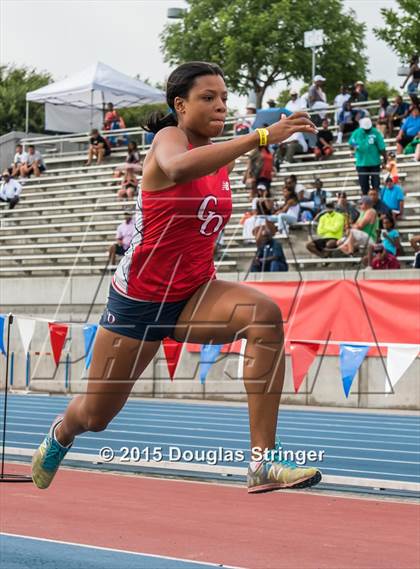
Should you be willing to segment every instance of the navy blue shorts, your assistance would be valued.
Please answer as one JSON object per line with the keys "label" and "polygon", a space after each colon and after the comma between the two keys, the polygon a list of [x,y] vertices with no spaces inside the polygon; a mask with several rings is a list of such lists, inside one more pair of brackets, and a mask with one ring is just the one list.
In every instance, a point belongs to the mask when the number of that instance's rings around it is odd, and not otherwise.
{"label": "navy blue shorts", "polygon": [[189,298],[175,302],[159,302],[139,301],[130,299],[118,293],[111,284],[110,287],[107,305],[100,320],[99,325],[106,329],[119,334],[140,340],[151,341],[156,341],[168,337],[173,337],[174,328],[179,317]]}

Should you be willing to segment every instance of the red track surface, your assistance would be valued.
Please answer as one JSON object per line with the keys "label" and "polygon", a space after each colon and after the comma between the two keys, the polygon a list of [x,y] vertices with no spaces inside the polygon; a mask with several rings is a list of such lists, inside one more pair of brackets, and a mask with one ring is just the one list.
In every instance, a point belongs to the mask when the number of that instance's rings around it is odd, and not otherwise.
{"label": "red track surface", "polygon": [[[419,508],[412,504],[324,496],[296,492],[249,495],[244,488],[68,470],[62,469],[49,490],[41,492],[31,484],[1,484],[1,531],[12,533],[203,561],[235,565],[255,569],[415,569],[420,567],[420,552],[419,545],[420,525]],[[7,465],[7,473],[29,473],[28,467],[23,465]]]}

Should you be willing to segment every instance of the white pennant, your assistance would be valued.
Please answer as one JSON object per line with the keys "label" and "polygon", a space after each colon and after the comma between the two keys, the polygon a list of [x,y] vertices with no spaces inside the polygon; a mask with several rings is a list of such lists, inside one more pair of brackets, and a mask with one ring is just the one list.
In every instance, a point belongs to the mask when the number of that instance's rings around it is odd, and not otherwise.
{"label": "white pennant", "polygon": [[410,366],[417,356],[420,346],[418,345],[399,345],[395,346],[388,346],[387,359],[387,364],[386,364],[389,381],[386,377],[385,384],[385,391],[387,394],[391,393],[396,384]]}
{"label": "white pennant", "polygon": [[241,344],[238,363],[238,379],[243,379],[244,377],[244,370],[245,352],[247,341],[246,339],[241,339]]}
{"label": "white pennant", "polygon": [[36,321],[32,319],[23,318],[19,317],[17,320],[21,338],[24,349],[25,355],[29,350],[29,346],[35,329]]}

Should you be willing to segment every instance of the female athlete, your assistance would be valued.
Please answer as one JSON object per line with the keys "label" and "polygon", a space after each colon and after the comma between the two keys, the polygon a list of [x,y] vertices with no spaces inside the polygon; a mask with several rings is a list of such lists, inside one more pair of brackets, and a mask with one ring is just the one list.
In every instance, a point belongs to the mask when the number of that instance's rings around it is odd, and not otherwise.
{"label": "female athlete", "polygon": [[227,93],[222,70],[217,65],[201,62],[188,62],[171,72],[167,85],[167,101],[172,113],[152,116],[147,127],[157,134],[144,162],[141,194],[138,198],[135,233],[130,248],[121,261],[113,277],[106,309],[101,318],[94,347],[86,394],[73,398],[64,415],[56,418],[48,434],[34,455],[32,463],[32,480],[41,489],[49,486],[61,462],[77,435],[87,431],[102,431],[123,407],[135,382],[155,355],[163,339],[168,336],[180,342],[225,344],[241,338],[246,339],[244,379],[248,399],[251,446],[255,450],[248,471],[248,492],[258,492],[287,487],[305,487],[318,483],[322,476],[317,468],[301,468],[288,461],[282,461],[275,441],[278,411],[284,376],[284,353],[282,319],[279,307],[267,296],[248,286],[216,279],[213,258],[214,242],[228,221],[232,210],[231,192],[228,175],[236,158],[260,146],[281,142],[296,132],[316,133],[316,128],[305,113],[296,113],[270,126],[228,141],[212,144],[211,139],[222,133],[227,112]]}

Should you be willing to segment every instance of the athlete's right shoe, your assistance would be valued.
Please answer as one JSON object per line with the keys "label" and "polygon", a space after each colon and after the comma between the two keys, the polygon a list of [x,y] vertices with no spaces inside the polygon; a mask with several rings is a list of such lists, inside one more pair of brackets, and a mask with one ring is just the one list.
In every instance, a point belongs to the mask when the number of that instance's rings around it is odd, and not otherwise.
{"label": "athlete's right shoe", "polygon": [[58,416],[54,421],[48,433],[34,454],[32,460],[32,479],[35,485],[41,489],[46,489],[51,483],[57,471],[60,464],[64,458],[71,446],[65,447],[58,442],[54,436],[54,430],[63,419],[63,416]]}

